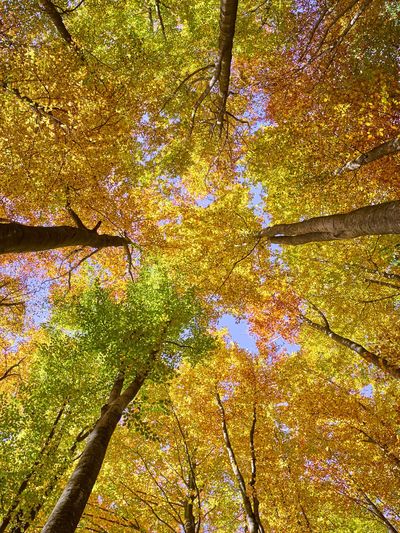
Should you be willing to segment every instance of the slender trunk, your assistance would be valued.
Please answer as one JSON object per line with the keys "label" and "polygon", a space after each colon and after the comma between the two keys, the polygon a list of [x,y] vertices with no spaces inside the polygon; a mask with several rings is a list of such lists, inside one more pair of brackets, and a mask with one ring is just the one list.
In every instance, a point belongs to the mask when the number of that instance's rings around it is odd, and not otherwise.
{"label": "slender trunk", "polygon": [[366,437],[367,441],[373,444],[379,448],[388,459],[392,461],[395,466],[397,470],[400,470],[400,460],[398,456],[391,451],[389,446],[378,441],[364,430],[362,428],[351,426],[352,427],[361,433]]}
{"label": "slender trunk", "polygon": [[259,511],[259,500],[257,494],[256,488],[257,470],[257,464],[255,446],[254,441],[257,419],[257,408],[255,402],[253,405],[253,417],[249,435],[249,439],[251,458],[251,477],[249,485],[251,486],[253,494],[252,501],[253,499],[253,510],[255,519],[260,533],[264,533],[264,528],[261,519]]}
{"label": "slender trunk", "polygon": [[58,126],[65,126],[63,122],[53,114],[52,110],[47,108],[26,95],[21,94],[21,93],[17,87],[14,87],[5,81],[1,81],[0,85],[4,90],[11,93],[15,96],[21,101],[26,103],[39,117],[44,117],[50,120],[54,124]]}
{"label": "slender trunk", "polygon": [[388,272],[384,272],[379,275],[381,275],[386,278],[388,279],[392,279],[400,281],[400,275],[398,274]]}
{"label": "slender trunk", "polygon": [[316,323],[304,316],[302,316],[303,321],[314,329],[323,333],[332,339],[337,343],[355,352],[363,358],[367,363],[372,364],[388,374],[389,374],[398,379],[400,378],[400,367],[397,366],[391,363],[385,358],[368,350],[361,345],[332,331],[330,327]]}
{"label": "slender trunk", "polygon": [[[50,479],[48,484],[41,499],[29,512],[28,518],[24,509],[20,509],[16,515],[14,521],[16,525],[11,529],[10,533],[23,533],[29,529],[37,517],[48,497],[54,490],[58,482],[64,474],[68,467],[67,463],[61,465]],[[87,437],[90,432],[90,430],[83,429],[77,436],[69,450],[68,456],[72,461],[72,458],[75,453],[79,443],[83,441]]]}
{"label": "slender trunk", "polygon": [[356,158],[348,162],[334,171],[334,175],[340,175],[347,171],[353,171],[357,170],[362,166],[366,164],[370,163],[383,157],[389,155],[396,153],[400,150],[400,136],[397,136],[373,148],[369,151],[362,154]]}
{"label": "slender trunk", "polygon": [[189,493],[187,498],[184,503],[185,533],[196,533],[196,523],[193,511],[195,494],[196,494],[196,485],[194,476],[192,471],[190,470],[189,474],[188,491]]}
{"label": "slender trunk", "polygon": [[385,524],[388,529],[388,532],[393,533],[399,533],[398,531],[388,519],[384,514],[377,506],[368,496],[367,494],[362,491],[362,493],[366,502],[368,506],[369,511],[375,516],[383,523]]}
{"label": "slender trunk", "polygon": [[21,502],[21,496],[26,489],[32,477],[33,477],[37,470],[52,442],[58,425],[65,409],[67,403],[64,403],[58,413],[53,423],[49,433],[33,465],[21,483],[13,500],[0,526],[0,533],[4,533],[6,531],[15,511]]}
{"label": "slender trunk", "polygon": [[347,239],[363,236],[371,235],[400,234],[400,200],[374,205],[366,206],[347,213],[337,214],[312,218],[304,221],[290,224],[278,224],[261,230],[260,236],[268,238],[271,243],[281,244],[298,245],[307,243]]}
{"label": "slender trunk", "polygon": [[234,37],[238,5],[238,0],[221,0],[220,5],[220,19],[219,24],[220,28],[219,39],[219,49],[217,71],[219,74],[218,78],[219,84],[219,111],[218,122],[222,124],[225,113],[226,103],[229,93],[229,88],[231,69],[233,42]]}
{"label": "slender trunk", "polygon": [[166,37],[165,26],[163,21],[162,12],[161,14],[160,0],[156,0],[155,3],[156,10],[157,16],[159,20],[160,25],[164,40],[168,39]]}
{"label": "slender trunk", "polygon": [[232,470],[238,483],[246,516],[247,526],[249,533],[258,533],[259,531],[257,521],[252,506],[251,501],[247,493],[245,482],[236,459],[234,451],[231,443],[227,426],[225,412],[219,393],[217,393],[216,396],[217,401],[221,415],[223,434],[226,447]]}
{"label": "slender trunk", "polygon": [[0,254],[13,253],[21,253],[41,251],[71,246],[86,246],[94,248],[100,248],[116,246],[125,246],[129,242],[126,238],[106,234],[100,235],[94,230],[90,230],[84,227],[62,226],[49,227],[43,226],[29,226],[13,222],[13,223],[0,223]]}
{"label": "slender trunk", "polygon": [[[177,424],[179,432],[183,441],[186,457],[189,468],[188,480],[187,484],[188,492],[187,496],[183,503],[184,511],[184,517],[185,521],[184,528],[185,533],[197,533],[200,531],[201,519],[201,507],[200,492],[196,480],[196,463],[192,458],[186,438],[185,434],[179,420],[179,419],[173,407],[172,412]],[[199,515],[197,522],[194,515],[194,501],[197,497]]]}
{"label": "slender trunk", "polygon": [[392,288],[399,290],[400,290],[400,285],[388,282],[377,280],[372,279],[370,278],[366,278],[365,281],[369,283],[373,283],[382,286]]}
{"label": "slender trunk", "polygon": [[[16,368],[18,368],[20,364],[24,361],[25,357],[12,365],[6,370],[4,372],[1,376],[0,374],[0,382],[9,377],[19,375],[11,372]],[[1,303],[0,305],[1,307]]]}
{"label": "slender trunk", "polygon": [[111,392],[108,404],[102,410],[102,414],[90,434],[85,448],[77,466],[74,471],[43,529],[41,533],[70,533],[74,532],[79,522],[101,468],[111,438],[124,410],[135,397],[142,386],[148,374],[148,370],[137,376],[124,392],[120,394],[124,378],[118,377]]}

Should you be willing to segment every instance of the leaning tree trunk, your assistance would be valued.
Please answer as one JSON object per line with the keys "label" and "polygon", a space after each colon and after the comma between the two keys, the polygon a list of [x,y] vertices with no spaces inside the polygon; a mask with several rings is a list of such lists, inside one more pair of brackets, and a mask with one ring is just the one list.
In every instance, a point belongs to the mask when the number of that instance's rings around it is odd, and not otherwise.
{"label": "leaning tree trunk", "polygon": [[393,364],[384,357],[368,350],[361,345],[332,331],[329,325],[321,325],[302,315],[302,319],[306,324],[329,337],[337,343],[353,351],[359,355],[369,364],[371,364],[377,367],[384,372],[391,375],[400,380],[400,367]]}
{"label": "leaning tree trunk", "polygon": [[192,471],[189,474],[189,481],[188,485],[189,493],[186,500],[184,502],[184,516],[185,520],[184,525],[184,533],[196,533],[196,521],[194,515],[193,509],[194,505],[194,495],[196,491],[196,485],[194,477]]}
{"label": "leaning tree trunk", "polygon": [[127,245],[130,242],[124,237],[105,234],[98,234],[96,229],[91,230],[85,227],[61,226],[50,227],[42,226],[29,226],[13,222],[11,223],[0,223],[0,254],[35,252],[71,246],[86,246],[94,248],[119,247]]}
{"label": "leaning tree trunk", "polygon": [[[53,472],[48,481],[48,484],[43,494],[38,502],[30,508],[29,513],[26,513],[26,509],[20,508],[12,521],[16,524],[10,529],[10,533],[23,533],[30,528],[43,507],[45,502],[49,495],[51,495],[58,482],[64,474],[68,467],[66,464],[63,464]],[[79,443],[87,437],[90,431],[84,428],[77,436],[75,440],[69,449],[68,452],[69,461],[71,462]]]}
{"label": "leaning tree trunk", "polygon": [[373,235],[400,234],[400,200],[374,205],[366,206],[347,213],[317,217],[291,224],[278,224],[261,230],[259,237],[266,237],[271,243],[280,244],[298,245],[307,243],[348,239],[363,236]]}
{"label": "leaning tree trunk", "polygon": [[50,0],[40,0],[39,5],[41,8],[48,16],[54,25],[62,39],[77,52],[82,60],[84,59],[83,53],[74,40],[71,35],[69,31],[65,25],[61,14],[57,5]]}
{"label": "leaning tree trunk", "polygon": [[41,533],[73,533],[79,522],[99,473],[111,438],[124,410],[135,397],[146,379],[148,370],[138,375],[121,395],[124,378],[121,374],[116,380],[108,402],[88,438],[86,446],[76,468],[75,469]]}

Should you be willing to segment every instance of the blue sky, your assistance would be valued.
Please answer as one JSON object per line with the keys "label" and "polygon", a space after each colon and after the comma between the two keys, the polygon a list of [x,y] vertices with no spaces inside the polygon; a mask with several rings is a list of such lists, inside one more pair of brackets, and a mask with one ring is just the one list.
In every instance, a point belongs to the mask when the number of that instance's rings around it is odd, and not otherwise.
{"label": "blue sky", "polygon": [[[251,353],[255,355],[259,354],[256,342],[256,337],[250,333],[248,320],[243,318],[238,320],[237,318],[230,314],[225,314],[218,320],[217,327],[220,329],[226,328],[228,331],[229,339],[236,343],[240,347],[247,350]],[[274,343],[277,346],[279,350],[284,351],[289,354],[299,351],[300,347],[299,345],[286,342],[279,334],[276,333]]]}

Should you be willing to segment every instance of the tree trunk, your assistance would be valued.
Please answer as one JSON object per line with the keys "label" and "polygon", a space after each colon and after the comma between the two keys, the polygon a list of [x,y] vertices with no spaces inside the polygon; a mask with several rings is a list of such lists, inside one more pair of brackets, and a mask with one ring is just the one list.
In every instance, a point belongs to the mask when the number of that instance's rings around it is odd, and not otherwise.
{"label": "tree trunk", "polygon": [[399,290],[400,290],[400,285],[389,282],[387,282],[379,280],[375,280],[370,278],[366,278],[365,281],[369,283],[378,284],[376,285],[392,288]]}
{"label": "tree trunk", "polygon": [[43,529],[41,533],[73,533],[79,522],[99,473],[111,438],[125,408],[136,396],[147,377],[148,371],[137,375],[133,382],[128,386],[124,393],[120,394],[123,383],[123,377],[118,377],[109,398],[109,402],[105,407],[102,414],[88,438],[86,446],[75,470],[71,476],[67,484]]}
{"label": "tree trunk", "polygon": [[388,532],[393,533],[399,533],[397,529],[394,526],[377,506],[369,497],[365,492],[361,491],[366,501],[368,510],[382,522],[387,528]]}
{"label": "tree trunk", "polygon": [[366,206],[347,213],[316,217],[300,222],[289,224],[278,224],[261,230],[259,236],[268,238],[271,243],[295,245],[308,243],[346,239],[351,239],[357,237],[371,235],[400,234],[400,200],[374,205]]}
{"label": "tree trunk", "polygon": [[[62,464],[50,478],[44,493],[39,502],[30,509],[28,517],[25,508],[20,508],[13,521],[15,525],[10,531],[10,533],[23,533],[29,529],[44,505],[45,501],[51,494],[55,488],[58,482],[64,474],[68,467],[66,464]],[[69,450],[68,456],[71,462],[79,443],[86,439],[90,431],[84,428],[77,436]]]}
{"label": "tree trunk", "polygon": [[304,316],[301,316],[304,322],[313,328],[323,333],[332,339],[337,343],[359,354],[367,363],[372,364],[384,372],[391,375],[400,380],[400,368],[397,366],[392,364],[385,358],[368,350],[361,345],[334,332],[327,325],[323,325],[316,323]]}
{"label": "tree trunk", "polygon": [[238,0],[221,0],[220,5],[220,19],[219,24],[220,28],[219,39],[219,49],[217,69],[218,74],[220,106],[218,122],[222,124],[225,112],[226,103],[229,93],[229,88],[231,68],[233,43],[238,5]]}
{"label": "tree trunk", "polygon": [[62,226],[49,227],[43,226],[29,226],[13,222],[13,223],[0,223],[0,254],[13,253],[21,253],[34,252],[54,249],[71,246],[86,246],[94,248],[100,248],[116,246],[123,246],[129,243],[128,239],[118,236],[114,236],[106,234],[100,235],[94,230],[90,230],[84,227]]}
{"label": "tree trunk", "polygon": [[340,175],[347,171],[353,171],[357,170],[362,166],[366,164],[370,163],[383,157],[389,155],[396,153],[400,150],[400,136],[397,136],[373,148],[369,151],[362,154],[358,157],[348,162],[334,171],[334,175]]}
{"label": "tree trunk", "polygon": [[63,122],[52,113],[51,109],[48,109],[42,105],[35,101],[30,98],[29,96],[21,94],[18,88],[11,86],[7,81],[1,81],[0,85],[4,90],[11,93],[23,102],[25,102],[38,116],[47,118],[54,124],[58,126],[65,126]]}
{"label": "tree trunk", "polygon": [[42,9],[48,16],[54,25],[57,31],[64,41],[76,51],[82,61],[84,60],[84,56],[81,49],[78,46],[72,37],[72,36],[65,25],[61,14],[59,11],[57,6],[50,0],[40,0],[39,5]]}

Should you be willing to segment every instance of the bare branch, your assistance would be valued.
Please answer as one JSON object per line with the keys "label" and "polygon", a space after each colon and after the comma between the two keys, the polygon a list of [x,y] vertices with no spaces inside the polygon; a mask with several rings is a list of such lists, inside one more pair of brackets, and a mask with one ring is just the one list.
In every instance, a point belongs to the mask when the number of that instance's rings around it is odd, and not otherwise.
{"label": "bare branch", "polygon": [[11,375],[17,375],[15,374],[11,374],[11,372],[21,364],[25,359],[25,357],[24,357],[21,359],[16,363],[10,366],[0,377],[0,382],[2,381]]}

